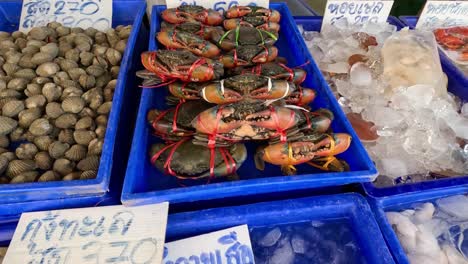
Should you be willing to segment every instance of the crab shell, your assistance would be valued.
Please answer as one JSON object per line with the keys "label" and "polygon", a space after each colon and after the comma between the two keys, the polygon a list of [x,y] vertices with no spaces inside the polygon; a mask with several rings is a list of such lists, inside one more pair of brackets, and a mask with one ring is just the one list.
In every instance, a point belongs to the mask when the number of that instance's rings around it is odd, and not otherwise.
{"label": "crab shell", "polygon": [[165,10],[161,13],[162,19],[172,24],[179,24],[187,22],[193,22],[197,21],[202,23],[206,25],[215,26],[221,24],[224,18],[220,13],[215,11],[211,9],[206,9],[200,6],[189,5],[186,5],[175,8],[170,8]]}
{"label": "crab shell", "polygon": [[223,50],[228,51],[232,50],[239,46],[246,45],[270,46],[274,45],[278,38],[277,33],[251,27],[237,27],[222,34],[219,32],[212,32],[212,40],[218,44]]}
{"label": "crab shell", "polygon": [[306,79],[307,73],[304,69],[300,68],[290,68],[285,65],[281,63],[273,62],[268,62],[266,63],[257,65],[250,67],[236,67],[229,70],[228,73],[230,75],[237,75],[249,73],[269,77],[273,79],[282,79],[287,80],[296,84],[300,84]]}
{"label": "crab shell", "polygon": [[[193,144],[190,140],[180,143],[182,144],[167,149],[157,158],[153,164],[161,171],[168,173],[169,166],[177,178],[198,179],[212,177],[222,177],[234,174],[236,169],[240,167],[247,158],[247,151],[245,145],[241,144],[235,144],[222,150],[220,148],[216,148],[212,151],[207,147]],[[150,158],[163,149],[167,145],[163,144],[154,144],[150,150]],[[210,160],[212,156],[214,152],[213,174],[210,173]],[[171,151],[173,151],[172,158],[170,155]],[[230,155],[226,158],[226,152]],[[222,152],[222,151],[224,151],[224,157]]]}
{"label": "crab shell", "polygon": [[234,29],[239,26],[246,27],[254,27],[254,28],[266,30],[278,33],[280,31],[280,27],[279,23],[275,22],[267,21],[262,16],[262,23],[253,23],[243,18],[233,18],[224,20],[223,25],[226,30],[230,30]]}
{"label": "crab shell", "polygon": [[198,100],[203,98],[200,95],[200,91],[208,84],[204,83],[182,82],[176,82],[172,83],[167,86],[170,93],[174,96],[180,99],[187,100]]}
{"label": "crab shell", "polygon": [[276,10],[253,6],[233,6],[227,10],[225,14],[226,18],[237,18],[245,16],[261,16],[267,18],[267,21],[275,22],[277,23],[280,21],[281,17],[280,13]]}
{"label": "crab shell", "polygon": [[188,50],[196,55],[208,58],[212,58],[219,55],[220,49],[215,45],[210,42],[205,40],[198,36],[194,34],[181,31],[162,31],[157,33],[157,40],[167,48],[172,49],[184,49]]}
{"label": "crab shell", "polygon": [[206,40],[210,40],[212,36],[213,32],[218,32],[219,34],[223,34],[224,32],[223,28],[219,26],[208,26],[201,23],[197,21],[195,22],[187,22],[180,24],[171,24],[165,21],[164,20],[161,24],[161,31],[181,31],[195,34],[196,35],[201,37]]}
{"label": "crab shell", "polygon": [[[239,66],[245,66],[259,64],[263,63],[270,62],[276,59],[278,55],[278,50],[275,46],[265,47],[257,47],[256,53],[252,55],[253,54],[244,54],[243,52],[248,46],[241,46],[236,49],[232,50],[227,54],[220,56],[220,61],[224,66],[226,68],[233,68]],[[250,46],[251,51],[254,49]]]}

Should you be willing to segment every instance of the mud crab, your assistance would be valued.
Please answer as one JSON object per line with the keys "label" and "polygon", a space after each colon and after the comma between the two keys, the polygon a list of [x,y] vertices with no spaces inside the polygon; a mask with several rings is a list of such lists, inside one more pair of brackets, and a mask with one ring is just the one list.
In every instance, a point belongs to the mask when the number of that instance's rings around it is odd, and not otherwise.
{"label": "mud crab", "polygon": [[278,37],[277,33],[255,28],[247,27],[235,27],[237,28],[228,31],[222,34],[219,32],[212,32],[212,40],[218,44],[222,49],[228,51],[234,49],[239,46],[247,45],[268,46],[272,46],[277,41]]}
{"label": "mud crab", "polygon": [[204,82],[217,79],[224,75],[224,69],[222,64],[216,61],[207,58],[199,57],[186,50],[160,50],[152,52],[144,52],[141,56],[142,63],[147,71],[139,72],[138,76],[146,79],[145,84],[151,83],[155,84],[163,82],[171,82],[177,80],[189,82]]}
{"label": "mud crab", "polygon": [[457,50],[462,51],[458,59],[462,61],[468,61],[468,26],[459,26],[455,27],[439,29],[434,30],[434,34],[438,43],[444,47],[450,50]]}
{"label": "mud crab", "polygon": [[220,50],[217,46],[201,37],[194,34],[182,31],[168,30],[164,31],[158,32],[157,37],[158,41],[162,44],[169,49],[184,49],[189,51],[199,56],[210,58],[212,58],[219,55]]}
{"label": "mud crab", "polygon": [[244,46],[240,46],[236,49],[232,50],[224,55],[220,56],[220,60],[225,68],[231,68],[239,66],[245,66],[252,65],[274,61],[278,55],[278,49],[274,46],[265,46],[247,45]]}
{"label": "mud crab", "polygon": [[334,134],[314,133],[309,133],[296,140],[289,140],[286,142],[281,142],[261,147],[257,150],[255,157],[256,167],[262,171],[264,168],[264,161],[276,165],[282,166],[283,173],[287,175],[293,175],[296,171],[295,165],[306,163],[324,170],[343,171],[349,168],[346,163],[333,157],[344,152],[349,148],[351,141],[350,135],[343,133]]}
{"label": "mud crab", "polygon": [[223,148],[208,148],[193,144],[188,138],[171,144],[156,144],[151,147],[150,151],[151,163],[161,171],[181,179],[198,179],[223,177],[235,174],[236,170],[240,167],[247,157],[247,152],[246,147],[242,144],[235,144],[229,147]]}
{"label": "mud crab", "polygon": [[279,31],[279,23],[281,16],[278,11],[256,6],[234,6],[229,9],[225,12],[226,19],[223,24],[226,29],[233,29],[239,25],[244,26],[256,27],[261,29]]}
{"label": "mud crab", "polygon": [[197,21],[198,22],[187,22],[179,24],[171,24],[164,21],[161,24],[161,28],[160,30],[164,32],[167,31],[179,31],[191,33],[201,37],[206,40],[210,40],[212,37],[212,32],[218,32],[219,34],[223,34],[224,32],[223,28],[219,26],[210,26],[204,25],[204,24]]}
{"label": "mud crab", "polygon": [[172,142],[180,140],[185,137],[189,137],[195,134],[195,129],[191,125],[192,120],[201,112],[213,106],[201,100],[191,101],[180,103],[175,107],[164,111],[162,111],[155,109],[149,111],[147,117],[148,122],[150,123],[154,130],[154,134],[164,140]]}
{"label": "mud crab", "polygon": [[204,7],[195,5],[183,5],[176,8],[170,8],[163,11],[161,15],[164,20],[170,23],[175,24],[179,24],[187,22],[195,22],[197,21],[210,26],[216,25],[220,25],[223,21],[223,17],[220,13],[215,11],[211,9],[205,9]]}
{"label": "mud crab", "polygon": [[301,84],[305,79],[307,75],[306,71],[300,67],[290,68],[283,63],[273,62],[269,62],[257,65],[249,67],[241,67],[243,66],[232,68],[226,73],[231,76],[236,75],[250,73],[269,77],[273,79],[283,79],[292,82],[296,84]]}
{"label": "mud crab", "polygon": [[194,143],[204,145],[226,146],[239,141],[248,140],[270,140],[274,142],[278,141],[283,142],[290,138],[300,137],[301,130],[308,130],[320,132],[328,130],[332,120],[333,116],[325,115],[319,112],[315,113],[307,112],[282,106],[277,106],[261,104],[253,104],[237,103],[235,104],[216,106],[200,113],[192,122],[192,126],[198,131],[194,136]]}

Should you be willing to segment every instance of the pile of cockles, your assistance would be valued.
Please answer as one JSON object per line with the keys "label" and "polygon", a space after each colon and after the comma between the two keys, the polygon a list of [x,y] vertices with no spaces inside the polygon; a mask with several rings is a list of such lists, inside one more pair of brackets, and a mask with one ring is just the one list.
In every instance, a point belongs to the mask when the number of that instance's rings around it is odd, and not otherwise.
{"label": "pile of cockles", "polygon": [[320,33],[302,31],[308,47],[350,121],[375,163],[381,176],[377,180],[377,184],[390,185],[401,182],[411,182],[436,178],[463,175],[468,172],[468,105],[447,91],[447,78],[442,70],[434,36],[431,32],[403,29],[399,32],[394,25],[369,23],[362,25],[350,25],[343,19],[331,26],[325,26]]}
{"label": "pile of cockles", "polygon": [[85,179],[95,179],[99,167],[101,154],[114,92],[122,58],[131,30],[131,26],[119,26],[106,32],[101,32],[93,28],[84,29],[67,27],[53,21],[46,26],[32,28],[27,34],[17,31],[12,33],[0,32],[0,184]]}
{"label": "pile of cockles", "polygon": [[280,24],[280,13],[275,10],[254,6],[234,6],[223,14],[198,6],[182,6],[161,12],[162,23],[156,37],[163,49],[142,53],[142,62],[146,69],[136,74],[144,79],[142,87],[168,90],[167,103],[173,107],[166,110],[154,109],[148,113],[148,120],[156,135],[165,142],[151,146],[150,161],[161,171],[180,179],[209,179],[233,175],[247,158],[246,140],[260,142],[254,158],[258,169],[264,170],[265,162],[281,166],[284,174],[296,174],[295,165],[307,163],[325,170],[342,171],[349,169],[346,162],[334,157],[348,149],[351,139],[348,134],[330,132],[330,125],[334,117],[327,108],[311,111],[309,105],[316,96],[316,91],[300,86],[306,77],[306,71],[299,67],[292,68],[285,65],[285,60],[278,57],[278,49],[275,44],[279,37]]}

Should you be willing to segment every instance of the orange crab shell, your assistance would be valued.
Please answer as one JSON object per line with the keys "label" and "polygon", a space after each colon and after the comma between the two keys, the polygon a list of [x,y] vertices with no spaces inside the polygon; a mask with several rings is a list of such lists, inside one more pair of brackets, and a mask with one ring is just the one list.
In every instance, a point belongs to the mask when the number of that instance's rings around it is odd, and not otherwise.
{"label": "orange crab shell", "polygon": [[196,43],[190,43],[186,44],[175,41],[174,37],[175,31],[162,31],[157,33],[157,37],[158,41],[166,47],[174,49],[186,49],[199,56],[207,57],[208,58],[212,58],[219,55],[220,49],[215,45],[208,41],[206,41],[200,38],[200,42]]}

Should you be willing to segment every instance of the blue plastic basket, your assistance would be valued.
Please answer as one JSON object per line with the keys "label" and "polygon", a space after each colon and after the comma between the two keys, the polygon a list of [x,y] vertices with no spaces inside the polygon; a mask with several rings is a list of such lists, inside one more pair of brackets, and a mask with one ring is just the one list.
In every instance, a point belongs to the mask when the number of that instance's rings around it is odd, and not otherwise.
{"label": "blue plastic basket", "polygon": [[[135,131],[134,138],[122,195],[122,203],[128,205],[166,201],[171,201],[171,209],[174,205],[194,210],[194,205],[189,202],[233,198],[238,202],[252,202],[252,194],[257,196],[288,191],[342,185],[355,182],[370,181],[376,176],[376,170],[374,166],[338,104],[309,54],[302,38],[286,5],[287,4],[271,4],[271,8],[278,10],[282,16],[280,37],[277,43],[281,55],[289,60],[290,67],[300,65],[308,61],[312,62],[304,67],[308,74],[304,86],[316,88],[318,96],[313,104],[314,108],[325,107],[331,110],[335,115],[335,119],[332,125],[333,131],[350,133],[354,139],[348,151],[339,156],[347,161],[351,168],[351,172],[337,173],[329,173],[318,171],[310,166],[304,165],[298,166],[298,171],[302,174],[295,176],[281,176],[280,167],[267,164],[263,172],[256,169],[252,158],[255,150],[255,144],[248,144],[249,157],[238,171],[241,180],[232,182],[220,180],[207,184],[200,182],[197,186],[181,187],[175,177],[167,176],[153,167],[148,156],[150,145],[159,141],[152,133],[152,129],[146,121],[147,112],[152,108],[164,109],[168,107],[165,102],[166,89],[147,89],[143,90]],[[150,41],[150,50],[157,49],[155,35],[159,28],[159,15],[165,7],[161,6],[154,6],[152,14]]]}
{"label": "blue plastic basket", "polygon": [[[138,55],[146,48],[147,30],[141,23],[145,14],[145,3],[140,1],[118,1],[113,1],[113,26],[130,24],[134,27],[128,41],[127,47],[123,57],[108,123],[97,179],[88,180],[64,181],[37,183],[14,184],[0,185],[0,209],[4,204],[21,203],[32,201],[40,201],[48,199],[58,199],[85,196],[89,195],[96,196],[103,196],[109,189],[110,178],[112,173],[119,174],[114,176],[123,178],[123,174],[130,147],[130,140],[132,136],[132,126],[127,124],[133,124],[137,107],[139,101],[140,91],[137,87],[135,73],[137,67],[141,68]],[[0,30],[12,32],[18,28],[21,11],[22,1],[1,1],[0,6]],[[0,215],[4,215],[3,207],[0,211]]]}
{"label": "blue plastic basket", "polygon": [[401,211],[409,208],[413,205],[418,203],[431,202],[444,197],[468,193],[468,188],[466,187],[458,186],[458,187],[446,189],[435,189],[418,192],[404,194],[402,195],[389,197],[388,199],[382,199],[378,200],[372,199],[368,199],[373,212],[390,250],[396,262],[400,264],[410,264],[396,234],[393,230],[385,215],[385,212],[394,211]]}
{"label": "blue plastic basket", "polygon": [[362,196],[350,193],[346,194],[314,197],[253,204],[234,207],[227,207],[169,215],[165,241],[172,241],[219,230],[239,225],[246,224],[250,227],[257,227],[281,225],[312,221],[342,221],[350,226],[357,243],[363,253],[366,263],[394,263],[392,258],[368,204]]}

